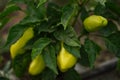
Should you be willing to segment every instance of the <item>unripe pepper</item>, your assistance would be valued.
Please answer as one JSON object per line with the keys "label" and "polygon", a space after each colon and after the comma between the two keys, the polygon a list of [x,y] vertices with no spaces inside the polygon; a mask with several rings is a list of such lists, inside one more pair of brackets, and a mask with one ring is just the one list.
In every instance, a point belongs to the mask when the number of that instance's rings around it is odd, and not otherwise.
{"label": "unripe pepper", "polygon": [[92,15],[88,17],[83,21],[85,22],[83,22],[85,29],[89,32],[90,32],[98,30],[103,27],[106,26],[108,22],[107,19],[101,16],[97,15]]}
{"label": "unripe pepper", "polygon": [[43,59],[42,55],[38,55],[31,63],[29,67],[29,73],[32,75],[36,75],[41,73],[45,68],[45,63]]}
{"label": "unripe pepper", "polygon": [[31,27],[29,28],[23,33],[22,37],[15,42],[15,43],[10,46],[10,51],[12,59],[16,57],[15,56],[18,54],[20,54],[24,53],[25,50],[23,48],[29,40],[33,38],[34,34],[33,28]]}
{"label": "unripe pepper", "polygon": [[57,56],[57,63],[59,68],[61,72],[64,72],[71,68],[76,64],[77,60],[77,58],[70,53],[64,48],[63,43],[61,43],[61,49],[58,55]]}

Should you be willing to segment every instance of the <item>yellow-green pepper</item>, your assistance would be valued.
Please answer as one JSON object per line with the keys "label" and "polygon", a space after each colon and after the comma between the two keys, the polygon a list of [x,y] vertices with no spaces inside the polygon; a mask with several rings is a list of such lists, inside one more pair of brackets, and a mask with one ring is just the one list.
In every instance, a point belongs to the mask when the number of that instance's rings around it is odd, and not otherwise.
{"label": "yellow-green pepper", "polygon": [[29,74],[34,75],[40,74],[45,68],[45,63],[43,59],[42,55],[38,55],[31,63],[29,67]]}
{"label": "yellow-green pepper", "polygon": [[16,57],[15,56],[18,54],[20,54],[24,53],[25,50],[23,48],[29,40],[33,38],[34,34],[33,28],[31,27],[29,28],[23,33],[22,37],[15,42],[15,43],[10,46],[10,51],[12,59]]}
{"label": "yellow-green pepper", "polygon": [[92,15],[88,17],[83,21],[85,22],[83,22],[85,29],[89,32],[90,32],[98,30],[103,27],[106,26],[108,22],[107,19],[101,16],[97,15]]}
{"label": "yellow-green pepper", "polygon": [[77,58],[66,50],[63,45],[63,43],[61,43],[61,49],[58,55],[57,56],[57,63],[59,68],[61,72],[65,72],[69,69],[73,67],[76,63],[77,62]]}

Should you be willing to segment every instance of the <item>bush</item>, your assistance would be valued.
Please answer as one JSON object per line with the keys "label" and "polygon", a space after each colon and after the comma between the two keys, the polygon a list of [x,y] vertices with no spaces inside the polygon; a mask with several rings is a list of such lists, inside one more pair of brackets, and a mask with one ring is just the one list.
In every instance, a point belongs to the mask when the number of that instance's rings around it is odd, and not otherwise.
{"label": "bush", "polygon": [[[24,12],[25,16],[19,23],[15,24],[10,28],[6,43],[2,48],[6,48],[10,49],[13,44],[17,48],[11,49],[13,50],[17,50],[15,53],[15,58],[12,58],[12,67],[16,75],[16,76],[21,77],[25,76],[27,74],[31,79],[32,80],[60,80],[58,79],[65,80],[79,80],[81,79],[79,75],[75,69],[74,68],[76,61],[70,62],[68,57],[71,57],[67,54],[69,54],[73,56],[77,59],[77,63],[82,64],[80,65],[91,67],[89,68],[94,68],[94,63],[96,59],[96,57],[100,52],[103,48],[97,42],[90,38],[93,37],[100,37],[104,42],[105,48],[115,55],[115,56],[119,58],[120,56],[119,47],[120,49],[120,37],[119,24],[120,16],[119,18],[120,12],[120,7],[117,1],[111,0],[67,0],[65,4],[63,0],[59,0],[64,3],[64,5],[58,4],[54,1],[48,0],[9,0],[6,6],[2,12],[0,14],[0,29],[1,29],[15,16],[9,17],[8,16],[12,13],[18,11]],[[45,65],[45,68],[43,68],[42,72],[40,72],[34,76],[29,74],[28,69],[32,61],[39,55],[42,55],[43,61],[42,61]],[[97,18],[91,18],[87,23],[83,24],[84,20],[91,15],[102,16],[100,17],[105,18],[106,22],[105,25],[102,25],[104,22]],[[28,40],[29,34],[25,36],[24,35],[25,33],[24,32],[30,27],[32,27],[34,36],[29,39]],[[59,65],[64,65],[64,63],[67,69],[62,71],[62,73],[58,66]],[[64,53],[60,59],[62,62],[58,64],[57,59],[58,55]],[[86,25],[84,24],[87,24],[87,28],[94,29],[90,27],[95,27],[95,28],[99,26],[99,28],[90,31],[86,29]],[[61,43],[63,43],[63,45],[66,51],[63,50],[61,53]],[[18,4],[22,4],[26,5],[26,9],[24,9]],[[41,64],[41,59],[39,62],[35,63],[36,64]],[[69,66],[65,64],[68,64],[73,66]],[[40,68],[44,65],[42,65],[38,68]],[[37,65],[35,69],[37,69]],[[14,53],[13,51],[12,56]],[[80,25],[75,25],[78,24]],[[12,52],[11,50],[10,53]],[[66,63],[63,62],[65,61]]]}

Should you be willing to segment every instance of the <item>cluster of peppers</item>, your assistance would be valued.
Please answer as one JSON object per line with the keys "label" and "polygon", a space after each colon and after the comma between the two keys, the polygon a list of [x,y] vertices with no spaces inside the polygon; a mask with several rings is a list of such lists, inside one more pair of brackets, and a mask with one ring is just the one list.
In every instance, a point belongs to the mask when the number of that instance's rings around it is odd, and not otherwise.
{"label": "cluster of peppers", "polygon": [[[61,72],[65,72],[69,69],[73,67],[76,63],[77,62],[77,58],[65,49],[63,44],[65,43],[63,42],[61,42],[61,47],[60,51],[57,56],[57,65],[58,67]],[[10,46],[10,51],[12,59],[13,59],[19,54],[23,54],[25,51],[23,47],[27,44],[26,43],[34,37],[34,31],[32,27],[29,27],[23,34],[15,43]],[[83,25],[84,23],[84,28],[89,32],[95,31],[107,25],[108,22],[107,19],[101,16],[97,15],[92,15],[88,17],[84,20]],[[46,65],[42,56],[42,54],[37,56],[36,55],[35,59],[33,59],[29,66],[29,70],[28,68],[29,74],[34,75],[40,74],[44,69],[45,69]]]}

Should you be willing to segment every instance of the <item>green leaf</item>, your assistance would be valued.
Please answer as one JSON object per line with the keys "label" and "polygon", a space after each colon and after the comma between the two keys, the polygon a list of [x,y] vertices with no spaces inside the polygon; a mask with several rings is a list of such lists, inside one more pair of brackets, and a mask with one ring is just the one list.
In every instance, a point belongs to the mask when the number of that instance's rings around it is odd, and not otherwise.
{"label": "green leaf", "polygon": [[84,45],[85,52],[88,54],[88,58],[90,63],[90,67],[93,68],[95,60],[96,60],[96,54],[100,54],[99,53],[101,49],[96,43],[91,40],[87,39],[86,38]]}
{"label": "green leaf", "polygon": [[56,25],[60,24],[62,12],[60,7],[54,3],[48,3],[47,10],[48,23],[49,22],[48,24],[55,25]]}
{"label": "green leaf", "polygon": [[62,11],[61,22],[62,26],[63,24],[64,30],[65,30],[70,23],[71,25],[71,22],[76,15],[77,15],[78,11],[78,5],[73,3],[73,4],[65,6]]}
{"label": "green leaf", "polygon": [[118,14],[116,15],[120,15],[120,5],[117,4],[113,1],[107,1],[106,3],[106,7],[112,11],[112,12]]}
{"label": "green leaf", "polygon": [[31,61],[31,56],[29,52],[21,55],[17,55],[15,58],[14,60],[13,58],[12,64],[14,71],[16,75],[16,76],[21,77],[26,73],[24,72],[27,72],[28,67]]}
{"label": "green leaf", "polygon": [[10,5],[8,5],[5,9],[5,10],[0,13],[0,19],[2,19],[8,15],[9,14],[10,14],[15,11],[21,10],[20,7],[16,6],[18,5],[12,4]]}
{"label": "green leaf", "polygon": [[46,20],[44,20],[39,24],[41,25],[37,25],[38,33],[45,32],[49,32],[50,33],[56,30],[56,26],[57,28],[59,21],[60,23],[61,13],[59,6],[53,3],[48,3],[47,10],[47,16]]}
{"label": "green leaf", "polygon": [[81,16],[80,17],[82,21],[85,21],[83,20],[89,16],[89,15],[85,7],[82,7],[81,12]]}
{"label": "green leaf", "polygon": [[74,30],[71,26],[68,26],[66,30],[60,29],[55,31],[54,35],[56,39],[59,39],[57,40],[62,41],[66,43],[67,45],[72,46],[76,46],[80,47],[80,42],[77,38],[77,36]]}
{"label": "green leaf", "polygon": [[[39,19],[36,21],[44,20],[46,16],[46,7],[43,5],[42,5],[37,8],[36,7],[34,3],[30,3],[27,8],[26,11],[26,15],[31,18],[36,19],[34,20]],[[31,21],[31,20],[30,19],[30,21]]]}
{"label": "green leaf", "polygon": [[95,16],[96,15],[100,15],[105,17],[109,19],[119,20],[119,16],[117,15],[107,8],[106,7],[106,6],[101,5],[103,4],[98,3],[95,8],[94,11]]}
{"label": "green leaf", "polygon": [[62,13],[62,11],[61,7],[60,7],[54,3],[50,3],[52,2],[48,3],[47,10],[47,15],[50,20],[54,19],[58,21],[60,21]]}
{"label": "green leaf", "polygon": [[19,6],[18,8],[18,6],[14,4],[11,4],[7,6],[4,10],[4,12],[3,10],[0,14],[0,29],[3,28],[10,19],[10,18],[7,17],[7,16],[15,11],[21,10]]}
{"label": "green leaf", "polygon": [[10,19],[6,17],[4,19],[0,20],[0,29],[2,29]]}
{"label": "green leaf", "polygon": [[47,0],[39,0],[39,2],[37,6],[38,7],[47,2]]}
{"label": "green leaf", "polygon": [[28,8],[27,6],[26,14],[27,16],[19,23],[23,25],[26,24],[34,24],[39,23],[44,20],[45,20],[46,10],[44,6],[43,5],[38,8],[36,8],[32,3]]}
{"label": "green leaf", "polygon": [[38,33],[43,32],[49,32],[50,33],[56,30],[56,28],[58,25],[60,21],[61,15],[61,10],[59,6],[55,4],[50,2],[49,4],[48,2],[47,11],[47,16],[46,20],[45,20],[40,23],[41,24],[37,26],[39,27],[37,27],[39,31]]}
{"label": "green leaf", "polygon": [[100,34],[101,35],[106,37],[109,36],[114,33],[118,31],[116,24],[111,21],[109,21],[107,26],[99,30]]}
{"label": "green leaf", "polygon": [[[105,6],[98,2],[94,10],[94,14],[96,15],[100,15],[105,17],[109,19],[119,20],[119,16],[115,14],[115,13],[110,10]],[[107,1],[106,3],[108,3]]]}
{"label": "green leaf", "polygon": [[41,74],[33,76],[30,76],[31,80],[57,80],[55,79],[57,75],[50,69],[46,67],[45,69]]}
{"label": "green leaf", "polygon": [[51,40],[48,38],[40,38],[36,41],[35,41],[32,49],[32,53],[31,56],[32,54],[32,59],[34,59],[37,55],[41,54],[44,48],[49,44],[50,44]]}
{"label": "green leaf", "polygon": [[42,24],[38,25],[37,24],[38,32],[38,33],[45,32],[49,32],[50,33],[56,30],[56,26],[52,24],[54,24],[54,21],[52,20],[50,21],[44,21],[40,23]]}
{"label": "green leaf", "polygon": [[64,45],[65,49],[72,54],[78,58],[80,58],[80,47],[77,47],[69,46],[65,44]]}
{"label": "green leaf", "polygon": [[13,26],[10,30],[8,35],[7,42],[6,41],[5,47],[11,47],[9,46],[18,40],[21,36],[22,36],[23,32],[28,28],[24,26],[26,25],[22,25],[16,24],[18,25]]}
{"label": "green leaf", "polygon": [[58,54],[59,54],[59,53],[61,49],[61,43],[57,41],[56,43],[52,43],[52,45],[53,45],[55,49],[55,53]]}
{"label": "green leaf", "polygon": [[94,14],[103,16],[109,19],[119,20],[119,16],[115,14],[115,13],[111,11],[107,8],[105,8],[107,7],[103,5],[99,3],[98,3],[95,8],[94,13]]}
{"label": "green leaf", "polygon": [[51,45],[47,47],[46,47],[44,51],[43,52],[44,61],[45,61],[47,67],[51,69],[54,73],[58,74],[57,69],[56,59],[55,48]]}
{"label": "green leaf", "polygon": [[81,76],[73,69],[68,70],[66,73],[65,71],[64,78],[63,80],[83,80],[79,77]]}
{"label": "green leaf", "polygon": [[104,38],[106,46],[108,49],[110,51],[116,55],[118,57],[120,57],[120,50],[119,52],[120,46],[120,32],[119,31],[115,33],[114,33],[109,36],[105,38]]}
{"label": "green leaf", "polygon": [[55,77],[56,79],[56,74],[51,70],[50,69],[46,69],[43,73],[42,76],[42,80],[56,80]]}
{"label": "green leaf", "polygon": [[90,67],[90,63],[87,52],[85,50],[84,46],[82,45],[80,49],[81,56],[82,57],[78,59],[78,61],[81,65],[85,66]]}
{"label": "green leaf", "polygon": [[37,17],[33,16],[27,16],[22,20],[21,19],[20,24],[23,25],[28,24],[32,24],[37,23],[43,21],[41,20]]}
{"label": "green leaf", "polygon": [[106,11],[107,13],[106,7],[99,3],[98,3],[95,8],[94,13],[97,15],[101,15],[105,14]]}

